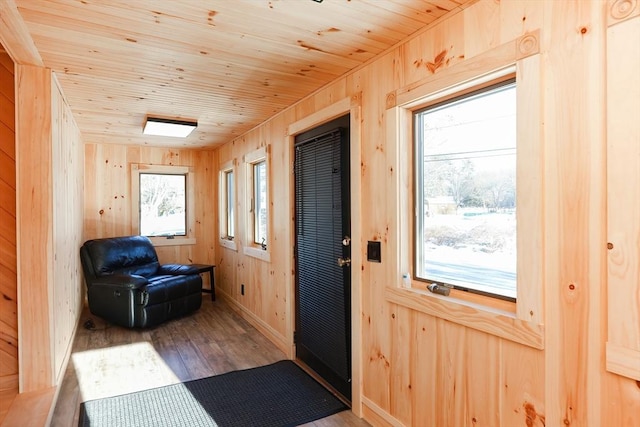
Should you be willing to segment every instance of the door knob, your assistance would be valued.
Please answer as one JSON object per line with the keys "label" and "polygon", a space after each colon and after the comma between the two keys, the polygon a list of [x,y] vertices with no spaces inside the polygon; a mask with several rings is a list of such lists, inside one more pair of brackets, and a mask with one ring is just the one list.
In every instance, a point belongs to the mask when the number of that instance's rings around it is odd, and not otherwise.
{"label": "door knob", "polygon": [[351,260],[349,257],[345,258],[341,258],[340,256],[337,261],[338,266],[342,267],[346,266],[350,266],[351,262]]}

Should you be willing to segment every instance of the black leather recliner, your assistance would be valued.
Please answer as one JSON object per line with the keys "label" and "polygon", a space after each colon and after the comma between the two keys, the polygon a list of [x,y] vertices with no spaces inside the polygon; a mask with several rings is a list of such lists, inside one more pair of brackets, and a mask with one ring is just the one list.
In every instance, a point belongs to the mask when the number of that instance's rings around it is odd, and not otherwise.
{"label": "black leather recliner", "polygon": [[170,319],[192,312],[200,308],[202,300],[202,280],[196,269],[186,265],[174,264],[160,265],[154,248],[150,240],[143,236],[130,236],[89,240],[83,244],[80,250],[81,261],[87,286],[89,308],[92,314],[99,316],[112,323],[126,327],[151,327]]}

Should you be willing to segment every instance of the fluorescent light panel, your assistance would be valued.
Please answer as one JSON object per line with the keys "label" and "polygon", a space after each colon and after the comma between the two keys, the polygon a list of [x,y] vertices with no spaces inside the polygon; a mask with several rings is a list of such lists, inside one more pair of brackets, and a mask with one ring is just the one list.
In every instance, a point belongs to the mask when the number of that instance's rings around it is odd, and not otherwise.
{"label": "fluorescent light panel", "polygon": [[166,119],[148,117],[144,127],[143,134],[147,135],[151,135],[171,137],[179,137],[184,138],[190,135],[192,131],[196,128],[197,122]]}

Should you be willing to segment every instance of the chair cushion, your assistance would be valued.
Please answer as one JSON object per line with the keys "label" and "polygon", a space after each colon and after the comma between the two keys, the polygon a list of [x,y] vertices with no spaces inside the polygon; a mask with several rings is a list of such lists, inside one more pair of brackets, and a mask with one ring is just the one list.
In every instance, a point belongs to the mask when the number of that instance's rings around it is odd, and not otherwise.
{"label": "chair cushion", "polygon": [[98,239],[91,240],[85,243],[84,246],[92,262],[94,271],[97,276],[112,274],[136,274],[144,277],[148,277],[156,273],[159,267],[159,264],[156,252],[150,240],[144,236],[131,236],[125,237]]}
{"label": "chair cushion", "polygon": [[202,282],[198,274],[187,276],[173,276],[169,275],[155,276],[149,278],[149,284],[143,289],[148,295],[147,306],[158,304],[163,302],[181,298],[191,294],[201,294]]}

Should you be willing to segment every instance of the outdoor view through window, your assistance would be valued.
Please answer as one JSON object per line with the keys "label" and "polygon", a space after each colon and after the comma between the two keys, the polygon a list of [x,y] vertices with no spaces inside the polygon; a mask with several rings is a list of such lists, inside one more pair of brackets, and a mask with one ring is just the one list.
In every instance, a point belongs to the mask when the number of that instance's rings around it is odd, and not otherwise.
{"label": "outdoor view through window", "polygon": [[146,236],[186,236],[186,199],[185,195],[186,175],[162,174],[152,174],[142,173],[139,175],[140,183],[140,234]]}
{"label": "outdoor view through window", "polygon": [[235,233],[234,210],[234,172],[231,170],[224,172],[225,182],[225,201],[226,209],[225,213],[226,219],[226,238],[230,240],[234,239]]}
{"label": "outdoor view through window", "polygon": [[416,235],[416,275],[418,279],[450,285],[456,288],[490,294],[509,299],[516,299],[516,86],[514,80],[426,108],[415,114],[416,144]]}
{"label": "outdoor view through window", "polygon": [[261,244],[266,250],[267,232],[267,189],[266,166],[266,162],[264,160],[253,165],[254,171],[254,199],[255,203],[254,218],[254,243]]}

